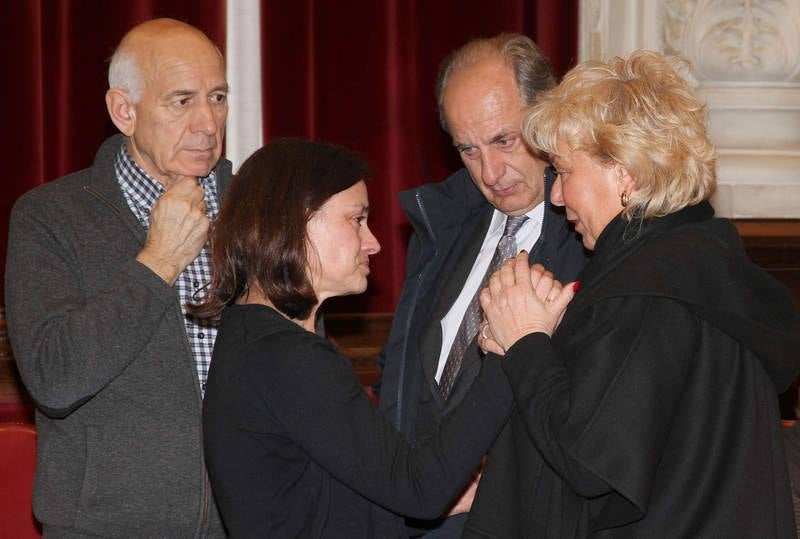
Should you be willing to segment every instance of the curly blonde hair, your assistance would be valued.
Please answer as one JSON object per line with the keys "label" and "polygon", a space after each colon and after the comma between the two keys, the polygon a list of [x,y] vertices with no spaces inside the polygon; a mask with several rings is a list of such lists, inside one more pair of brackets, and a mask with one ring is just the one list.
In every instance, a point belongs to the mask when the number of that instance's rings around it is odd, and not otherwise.
{"label": "curly blonde hair", "polygon": [[639,50],[626,59],[617,57],[608,62],[588,61],[573,68],[558,86],[540,95],[523,123],[523,136],[532,149],[552,156],[558,155],[557,144],[560,140],[573,151],[584,151],[600,163],[610,166],[616,163],[624,166],[636,181],[636,188],[622,214],[628,219],[637,216],[644,218],[663,216],[708,199],[716,188],[715,151],[707,135],[707,107],[694,94],[676,68],[680,60],[651,51]]}

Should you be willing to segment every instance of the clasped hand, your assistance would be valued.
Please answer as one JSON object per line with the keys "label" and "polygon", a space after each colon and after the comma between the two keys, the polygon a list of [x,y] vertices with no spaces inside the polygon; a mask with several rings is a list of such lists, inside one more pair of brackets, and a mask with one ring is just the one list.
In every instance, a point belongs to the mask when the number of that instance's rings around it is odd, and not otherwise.
{"label": "clasped hand", "polygon": [[501,355],[522,337],[535,332],[542,332],[552,336],[574,294],[573,285],[564,286],[548,271],[541,265],[528,266],[528,252],[522,251],[517,257],[509,259],[490,278],[487,286],[481,291],[480,300],[485,319],[478,337],[478,344],[486,352],[491,352]]}

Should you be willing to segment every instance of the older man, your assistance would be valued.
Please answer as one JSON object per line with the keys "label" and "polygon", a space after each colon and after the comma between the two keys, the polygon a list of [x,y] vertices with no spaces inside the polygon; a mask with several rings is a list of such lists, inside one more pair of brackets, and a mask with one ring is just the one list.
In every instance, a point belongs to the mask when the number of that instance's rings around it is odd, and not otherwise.
{"label": "older man", "polygon": [[38,454],[34,509],[47,537],[224,537],[207,480],[202,452],[201,401],[216,329],[187,317],[184,304],[200,299],[211,275],[205,246],[209,221],[216,213],[230,174],[230,163],[220,159],[227,113],[227,88],[223,56],[202,32],[181,22],[163,19],[144,23],[127,33],[111,59],[106,103],[110,117],[121,133],[103,142],[91,167],[45,185],[23,196],[14,207],[11,220],[6,284],[9,333],[21,375],[37,406]]}
{"label": "older man", "polygon": [[[415,231],[409,246],[406,279],[383,356],[383,378],[380,396],[381,409],[411,441],[419,441],[431,435],[444,415],[464,397],[480,368],[480,354],[475,341],[481,316],[477,295],[486,277],[501,261],[523,249],[528,250],[530,263],[542,263],[564,282],[574,279],[586,261],[583,248],[561,212],[551,206],[546,197],[554,177],[544,158],[532,154],[521,137],[521,125],[528,107],[534,102],[538,93],[555,85],[548,61],[529,38],[520,35],[502,34],[492,38],[473,41],[454,52],[442,65],[436,89],[442,125],[449,132],[465,167],[440,183],[427,185],[401,194],[401,203]],[[429,537],[459,537],[474,494],[474,483],[453,506],[452,517],[435,522],[412,523],[413,528]]]}

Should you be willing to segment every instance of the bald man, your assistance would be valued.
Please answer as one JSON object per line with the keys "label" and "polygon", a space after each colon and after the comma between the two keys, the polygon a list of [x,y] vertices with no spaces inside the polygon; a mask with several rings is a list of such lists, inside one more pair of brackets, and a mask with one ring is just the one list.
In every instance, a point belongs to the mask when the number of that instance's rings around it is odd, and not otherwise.
{"label": "bald man", "polygon": [[121,133],[103,142],[91,167],[42,186],[21,197],[12,210],[7,268],[6,300],[9,333],[21,376],[37,406],[38,456],[33,508],[46,537],[225,537],[206,477],[202,448],[201,404],[216,328],[187,316],[185,305],[202,299],[211,276],[206,244],[209,221],[215,216],[230,176],[230,163],[220,159],[228,107],[224,60],[219,51],[201,31],[175,20],[158,19],[137,26],[125,36],[111,59],[106,103],[109,115]]}

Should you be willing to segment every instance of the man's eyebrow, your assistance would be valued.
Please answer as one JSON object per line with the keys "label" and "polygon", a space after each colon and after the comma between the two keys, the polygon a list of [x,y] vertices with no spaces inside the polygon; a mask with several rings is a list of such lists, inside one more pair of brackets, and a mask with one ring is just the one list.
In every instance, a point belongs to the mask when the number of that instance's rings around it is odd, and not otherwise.
{"label": "man's eyebrow", "polygon": [[178,89],[173,91],[167,95],[167,99],[171,99],[177,97],[186,97],[195,95],[198,93],[194,90],[184,89]]}
{"label": "man's eyebrow", "polygon": [[490,144],[493,143],[499,142],[501,140],[513,135],[517,135],[517,132],[510,130],[504,130],[494,136],[490,139]]}
{"label": "man's eyebrow", "polygon": [[[197,90],[183,89],[176,89],[167,96],[168,99],[179,97],[190,97],[197,94],[198,92]],[[211,89],[209,93],[222,92],[229,93],[229,88],[228,84],[221,84]]]}

